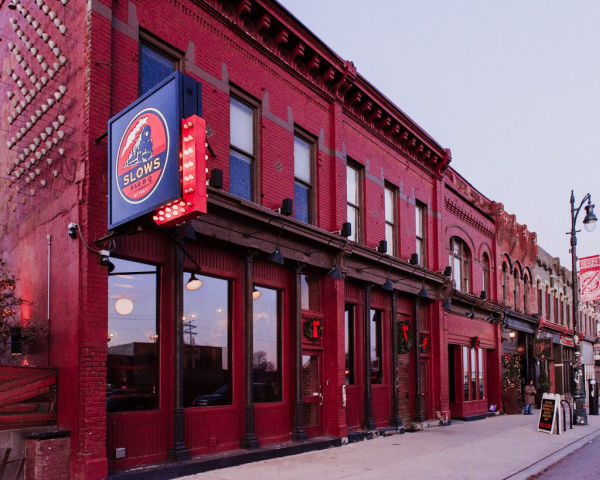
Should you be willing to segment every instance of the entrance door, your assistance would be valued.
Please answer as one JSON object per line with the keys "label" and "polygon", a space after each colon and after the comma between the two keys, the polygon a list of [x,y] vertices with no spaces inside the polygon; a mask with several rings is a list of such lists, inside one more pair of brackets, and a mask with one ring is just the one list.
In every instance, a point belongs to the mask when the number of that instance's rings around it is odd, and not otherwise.
{"label": "entrance door", "polygon": [[303,411],[303,427],[308,437],[318,436],[322,434],[323,389],[322,380],[322,356],[321,352],[304,352],[302,358],[302,389]]}

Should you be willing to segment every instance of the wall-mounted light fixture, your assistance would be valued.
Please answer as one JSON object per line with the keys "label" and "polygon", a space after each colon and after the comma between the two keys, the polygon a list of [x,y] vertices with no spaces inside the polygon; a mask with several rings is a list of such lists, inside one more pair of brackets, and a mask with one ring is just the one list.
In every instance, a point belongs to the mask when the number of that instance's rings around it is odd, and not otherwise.
{"label": "wall-mounted light fixture", "polygon": [[418,265],[419,263],[419,256],[417,253],[413,253],[410,257],[409,262],[412,265]]}
{"label": "wall-mounted light fixture", "polygon": [[274,263],[282,265],[284,264],[284,258],[280,250],[280,249],[279,245],[277,245],[274,252],[267,257],[268,260]]}
{"label": "wall-mounted light fixture", "polygon": [[214,188],[221,189],[223,188],[223,172],[221,169],[215,168],[211,170],[211,171],[209,183],[210,186]]}
{"label": "wall-mounted light fixture", "polygon": [[473,310],[470,310],[466,312],[465,315],[467,318],[472,319],[474,318],[475,314]]}
{"label": "wall-mounted light fixture", "polygon": [[446,266],[443,272],[443,275],[447,277],[450,277],[452,274],[452,267],[450,266]]}
{"label": "wall-mounted light fixture", "polygon": [[337,262],[329,271],[327,274],[329,276],[337,280],[342,280],[342,274],[338,267]]}
{"label": "wall-mounted light fixture", "polygon": [[110,251],[106,250],[101,250],[99,254],[98,262],[99,264],[108,268],[108,273],[110,273],[115,269],[115,265],[111,262],[109,258],[110,254]]}
{"label": "wall-mounted light fixture", "polygon": [[281,206],[278,210],[279,213],[283,215],[288,216],[292,215],[293,211],[293,200],[290,198],[283,198]]}
{"label": "wall-mounted light fixture", "polygon": [[482,290],[479,295],[479,298],[483,300],[486,300],[487,298],[487,292],[484,290]]}
{"label": "wall-mounted light fixture", "polygon": [[380,253],[387,253],[388,247],[388,242],[385,240],[381,240],[378,245],[377,250]]}
{"label": "wall-mounted light fixture", "polygon": [[344,222],[342,225],[341,230],[333,232],[330,232],[346,237],[350,237],[352,234],[352,224],[349,222]]}
{"label": "wall-mounted light fixture", "polygon": [[512,330],[511,330],[508,335],[510,340],[512,341],[513,340],[516,338],[516,331]]}

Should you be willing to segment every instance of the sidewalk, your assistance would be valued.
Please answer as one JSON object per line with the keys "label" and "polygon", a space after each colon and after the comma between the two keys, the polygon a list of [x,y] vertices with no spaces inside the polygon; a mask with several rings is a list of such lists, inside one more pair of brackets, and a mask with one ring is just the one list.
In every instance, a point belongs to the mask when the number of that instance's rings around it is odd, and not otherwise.
{"label": "sidewalk", "polygon": [[451,426],[436,427],[423,431],[377,438],[334,448],[268,460],[183,477],[179,480],[295,480],[301,478],[315,478],[319,480],[396,480],[400,478],[427,479],[499,479],[524,480],[555,463],[600,434],[600,416],[588,416],[588,426],[575,426],[560,435],[543,433],[536,431],[539,409],[532,416],[519,415],[497,416],[471,422],[453,421]]}

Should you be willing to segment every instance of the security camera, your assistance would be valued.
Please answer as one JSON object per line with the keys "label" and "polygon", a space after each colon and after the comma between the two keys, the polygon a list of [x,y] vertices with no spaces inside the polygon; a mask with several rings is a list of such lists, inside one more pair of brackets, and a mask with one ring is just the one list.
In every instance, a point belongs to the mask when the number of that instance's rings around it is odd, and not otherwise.
{"label": "security camera", "polygon": [[69,223],[68,228],[68,234],[72,239],[76,239],[78,226],[76,223]]}

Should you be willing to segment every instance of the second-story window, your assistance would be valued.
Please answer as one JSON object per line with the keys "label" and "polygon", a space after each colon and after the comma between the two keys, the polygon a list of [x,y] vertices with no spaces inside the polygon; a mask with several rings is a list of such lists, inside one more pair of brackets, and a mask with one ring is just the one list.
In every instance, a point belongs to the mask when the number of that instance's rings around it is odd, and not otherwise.
{"label": "second-story window", "polygon": [[540,316],[544,316],[543,307],[544,302],[543,301],[543,291],[541,282],[538,281],[537,286],[537,295],[538,309],[538,313]]}
{"label": "second-story window", "polygon": [[139,65],[139,76],[138,89],[140,95],[144,94],[170,74],[179,68],[179,64],[181,57],[179,53],[166,46],[161,44],[156,40],[148,36],[143,36],[140,42]]}
{"label": "second-story window", "polygon": [[483,291],[485,291],[488,298],[490,297],[489,277],[490,273],[490,264],[489,257],[487,253],[483,253],[482,258],[482,287]]}
{"label": "second-story window", "polygon": [[388,249],[387,253],[390,255],[397,256],[396,227],[396,192],[394,188],[390,186],[386,186],[384,190],[385,229],[385,240],[387,241]]}
{"label": "second-story window", "polygon": [[361,196],[362,192],[361,185],[361,171],[355,166],[347,164],[347,220],[351,225],[351,234],[349,239],[358,242],[361,238],[360,232],[361,226]]}
{"label": "second-story window", "polygon": [[313,216],[314,205],[313,198],[313,177],[312,168],[314,152],[314,144],[310,143],[303,137],[296,134],[294,138],[294,214],[295,218],[306,223],[314,223]]}
{"label": "second-story window", "polygon": [[523,286],[523,302],[524,300],[523,309],[524,313],[529,314],[530,310],[529,306],[530,292],[530,282],[529,278],[526,274],[524,277]]}
{"label": "second-story window", "polygon": [[450,251],[449,260],[452,267],[452,276],[455,283],[455,288],[460,291],[470,293],[470,252],[466,244],[459,237],[453,237],[450,242]]}
{"label": "second-story window", "polygon": [[416,202],[415,211],[415,225],[416,247],[416,252],[418,255],[419,265],[424,267],[427,265],[426,258],[426,219],[427,209],[426,205],[420,202]]}
{"label": "second-story window", "polygon": [[507,303],[507,298],[508,294],[507,290],[508,286],[507,284],[508,280],[508,267],[506,263],[502,263],[502,296],[503,304],[506,305]]}
{"label": "second-story window", "polygon": [[519,311],[520,310],[519,299],[520,301],[519,282],[520,284],[519,277],[519,273],[517,269],[515,268],[513,276],[513,307],[515,311]]}
{"label": "second-story window", "polygon": [[256,138],[256,106],[243,102],[236,98],[230,97],[230,193],[250,201],[254,201],[256,196],[255,187],[255,181],[256,157],[255,152]]}

